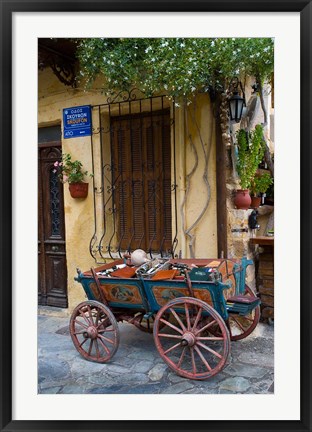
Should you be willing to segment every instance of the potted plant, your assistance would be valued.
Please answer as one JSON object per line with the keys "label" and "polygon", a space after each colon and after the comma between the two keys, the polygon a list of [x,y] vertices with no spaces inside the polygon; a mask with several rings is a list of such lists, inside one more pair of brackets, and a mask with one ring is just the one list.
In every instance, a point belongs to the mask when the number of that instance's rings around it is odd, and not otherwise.
{"label": "potted plant", "polygon": [[260,194],[264,194],[266,192],[273,182],[273,180],[270,174],[269,173],[265,173],[260,175],[256,175],[252,181],[251,182],[250,191],[252,195],[251,198],[251,207],[253,208],[257,208],[259,207],[261,202],[261,198]]}
{"label": "potted plant", "polygon": [[240,182],[241,189],[237,189],[234,203],[238,209],[248,209],[251,203],[251,198],[249,193],[249,189],[254,178],[259,164],[263,157],[265,149],[265,143],[263,139],[263,130],[261,125],[257,125],[253,131],[248,132],[241,128],[237,133],[238,158],[236,167]]}
{"label": "potted plant", "polygon": [[59,171],[58,177],[62,183],[69,183],[69,189],[70,193],[73,198],[86,198],[88,194],[88,184],[83,181],[86,175],[87,176],[93,177],[93,175],[88,173],[88,171],[83,171],[81,162],[77,160],[73,161],[71,155],[65,152],[62,156],[62,161],[60,162],[56,161],[54,164],[55,169],[54,172]]}

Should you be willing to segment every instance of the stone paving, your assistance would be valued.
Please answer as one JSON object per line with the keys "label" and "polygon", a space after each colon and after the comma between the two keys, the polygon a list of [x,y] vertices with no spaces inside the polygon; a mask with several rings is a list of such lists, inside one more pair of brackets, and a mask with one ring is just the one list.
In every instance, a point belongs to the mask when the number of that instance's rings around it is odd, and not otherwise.
{"label": "stone paving", "polygon": [[41,311],[38,317],[38,393],[53,394],[205,394],[266,394],[274,392],[274,326],[263,323],[259,323],[253,334],[243,340],[231,343],[231,353],[226,366],[220,373],[205,381],[196,381],[183,378],[173,373],[161,359],[154,344],[153,335],[144,333],[128,323],[120,324],[120,345],[114,357],[106,364],[99,364],[87,361],[81,357],[74,347],[69,334],[68,326],[69,318],[49,315]]}

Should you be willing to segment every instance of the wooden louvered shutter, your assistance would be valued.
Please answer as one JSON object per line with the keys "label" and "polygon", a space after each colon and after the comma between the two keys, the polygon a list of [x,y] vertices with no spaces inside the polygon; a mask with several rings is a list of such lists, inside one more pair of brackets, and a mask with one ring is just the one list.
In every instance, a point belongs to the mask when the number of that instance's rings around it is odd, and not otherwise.
{"label": "wooden louvered shutter", "polygon": [[153,251],[164,251],[171,248],[171,158],[170,145],[170,121],[169,110],[155,113],[112,118],[111,122],[112,128],[112,137],[111,141],[113,165],[114,200],[116,208],[118,247],[123,250],[140,248]]}

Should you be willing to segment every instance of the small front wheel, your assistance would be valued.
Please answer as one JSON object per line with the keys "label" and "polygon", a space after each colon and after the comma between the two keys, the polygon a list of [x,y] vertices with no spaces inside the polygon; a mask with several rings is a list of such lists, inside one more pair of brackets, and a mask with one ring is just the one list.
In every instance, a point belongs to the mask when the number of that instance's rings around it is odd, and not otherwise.
{"label": "small front wheel", "polygon": [[85,358],[90,361],[101,363],[109,361],[114,355],[118,348],[120,336],[117,322],[112,312],[106,306],[99,302],[95,301],[86,301],[79,304],[74,310],[70,319],[70,332],[72,340],[78,352]]}
{"label": "small front wheel", "polygon": [[[209,378],[221,371],[225,365],[230,351],[230,340],[229,333],[224,321],[217,311],[206,303],[198,299],[185,297],[181,297],[173,300],[168,303],[159,310],[155,318],[154,327],[154,339],[158,352],[167,365],[177,374],[186,378],[197,380],[201,380]],[[219,335],[215,336],[208,331],[210,327],[218,328]]]}

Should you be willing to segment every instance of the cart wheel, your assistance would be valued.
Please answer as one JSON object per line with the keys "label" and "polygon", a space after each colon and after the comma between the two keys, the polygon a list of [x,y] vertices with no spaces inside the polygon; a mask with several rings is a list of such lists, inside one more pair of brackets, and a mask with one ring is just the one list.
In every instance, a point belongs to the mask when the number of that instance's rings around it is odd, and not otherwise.
{"label": "cart wheel", "polygon": [[[155,317],[154,328],[154,339],[158,352],[167,365],[177,374],[186,378],[198,380],[206,379],[220,372],[225,365],[227,359],[230,351],[230,339],[228,330],[222,318],[216,310],[206,303],[198,299],[185,297],[181,297],[171,301],[161,308]],[[215,336],[209,333],[209,328],[214,325],[219,327],[220,336]],[[212,317],[208,324],[202,325],[201,321],[206,322],[206,316]],[[165,328],[160,328],[161,323],[165,325]]]}
{"label": "cart wheel", "polygon": [[[133,321],[132,322],[138,329],[144,332],[151,333],[153,333],[153,329],[154,325],[155,317],[154,315],[147,319],[144,318],[145,313],[143,313],[139,312],[135,317]],[[161,323],[161,327],[164,327],[163,323],[162,325]]]}
{"label": "cart wheel", "polygon": [[140,330],[144,332],[151,333],[153,332],[154,319],[154,315],[149,318],[148,319],[144,318],[145,312],[140,312],[138,313],[137,313],[132,321],[133,324]]}
{"label": "cart wheel", "polygon": [[[236,314],[229,314],[228,327],[229,325],[230,337],[233,342],[234,341],[240,340],[245,338],[253,332],[259,322],[260,316],[260,305],[259,305],[254,309],[247,315],[243,316]],[[255,296],[252,290],[246,285],[244,294]]]}
{"label": "cart wheel", "polygon": [[104,363],[111,359],[117,350],[119,343],[119,331],[117,322],[113,314],[106,306],[99,302],[95,301],[86,301],[79,304],[74,310],[70,319],[70,333],[74,344],[79,353],[88,360],[100,363]]}

